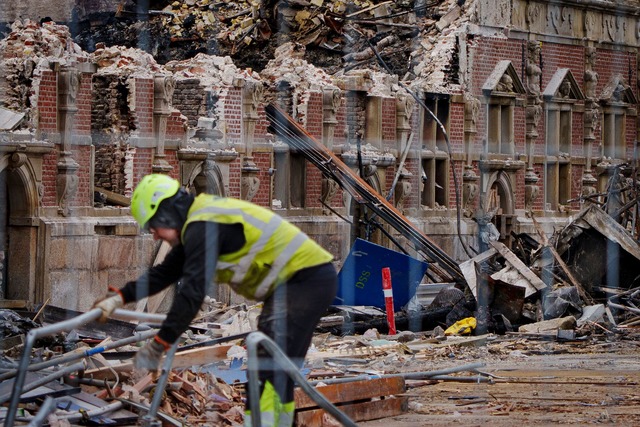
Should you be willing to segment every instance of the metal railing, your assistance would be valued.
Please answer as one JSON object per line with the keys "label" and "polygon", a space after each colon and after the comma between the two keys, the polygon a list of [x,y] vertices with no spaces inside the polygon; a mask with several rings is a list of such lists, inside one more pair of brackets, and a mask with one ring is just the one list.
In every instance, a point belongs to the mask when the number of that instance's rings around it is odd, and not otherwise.
{"label": "metal railing", "polygon": [[[4,426],[9,427],[13,427],[15,420],[19,403],[23,390],[31,356],[31,352],[37,339],[49,336],[75,328],[96,320],[102,315],[102,309],[96,308],[83,314],[67,320],[39,328],[33,329],[27,333],[22,356],[19,363],[16,371],[9,376],[10,378],[15,373],[15,378],[12,389],[11,399],[4,422]],[[165,315],[146,313],[117,309],[112,315],[112,317],[124,320],[136,320],[161,323],[166,317]],[[169,368],[170,368],[177,344],[175,344],[170,351],[165,361],[165,367],[168,363]],[[163,368],[163,375],[165,378],[160,377],[158,385],[162,380],[163,388],[166,383],[166,379],[170,369]],[[50,402],[45,408],[50,411]],[[157,395],[163,395],[160,391]],[[155,408],[157,412],[158,403]],[[78,358],[85,356],[81,355]]]}
{"label": "metal railing", "polygon": [[323,409],[329,413],[344,426],[349,427],[355,427],[356,425],[351,419],[331,403],[311,385],[307,381],[303,375],[299,372],[299,368],[289,359],[273,340],[261,332],[251,332],[246,339],[246,343],[248,358],[247,365],[251,420],[251,427],[261,427],[260,398],[258,370],[259,370],[258,348],[260,345],[268,351],[275,363],[280,365],[283,371],[313,400]]}

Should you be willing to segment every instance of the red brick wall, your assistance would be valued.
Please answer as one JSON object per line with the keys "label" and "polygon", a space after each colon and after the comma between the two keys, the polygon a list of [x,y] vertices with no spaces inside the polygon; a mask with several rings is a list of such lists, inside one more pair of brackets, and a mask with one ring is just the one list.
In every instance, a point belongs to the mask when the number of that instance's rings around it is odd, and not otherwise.
{"label": "red brick wall", "polygon": [[262,143],[267,142],[267,129],[270,124],[266,117],[266,112],[265,114],[264,106],[258,106],[258,114],[260,118],[256,124],[255,133],[255,143]]}
{"label": "red brick wall", "polygon": [[43,183],[44,192],[42,198],[42,203],[43,207],[52,207],[57,205],[56,194],[56,178],[57,174],[58,146],[50,153],[43,155]]}
{"label": "red brick wall", "polygon": [[525,191],[524,180],[525,170],[520,170],[516,172],[516,176],[515,195],[514,194],[515,202],[515,209],[525,209]]}
{"label": "red brick wall", "polygon": [[230,163],[229,168],[229,191],[227,195],[229,197],[241,198],[241,184],[240,180],[241,176],[241,159],[239,158]]}
{"label": "red brick wall", "polygon": [[318,141],[322,143],[323,119],[323,104],[322,93],[316,92],[310,92],[308,94],[306,110],[306,117],[302,118],[304,120],[303,125],[306,129],[306,131]]}
{"label": "red brick wall", "polygon": [[[580,195],[582,192],[582,179],[584,171],[584,167],[579,165],[572,165],[571,182],[571,199],[577,199]],[[570,203],[570,207],[575,210],[580,210],[580,202],[577,200],[574,202]]]}
{"label": "red brick wall", "polygon": [[242,143],[241,139],[242,137],[242,96],[240,88],[229,88],[226,93],[221,94],[222,102],[224,106],[224,115],[223,120],[225,120],[227,132],[227,139],[229,143],[236,144]]}
{"label": "red brick wall", "polygon": [[133,157],[133,187],[135,187],[145,175],[152,173],[152,169],[151,168],[153,159],[154,149],[152,148],[137,148]]}
{"label": "red brick wall", "polygon": [[78,110],[75,116],[74,129],[74,133],[78,135],[87,136],[91,134],[91,111],[92,89],[92,85],[91,74],[87,73],[80,73],[80,83],[78,93],[76,99],[76,103]]}
{"label": "red brick wall", "polygon": [[265,207],[271,207],[270,192],[270,188],[271,178],[268,174],[268,170],[271,166],[272,161],[270,152],[254,152],[254,162],[260,170],[258,174],[258,177],[260,181],[260,186],[258,192],[253,198],[252,202]]}
{"label": "red brick wall", "polygon": [[136,127],[139,135],[144,137],[153,136],[153,107],[154,85],[153,79],[149,78],[135,78],[133,83],[135,86],[135,98],[134,100],[135,110],[134,114]]}
{"label": "red brick wall", "polygon": [[[308,92],[306,122],[305,126],[307,131],[314,138],[322,144],[323,124],[323,98],[322,93],[318,92]],[[319,200],[321,196],[322,186],[322,173],[317,167],[308,161],[306,161],[306,182],[294,183],[290,185],[302,185],[306,186],[305,191],[305,207],[311,208],[321,206]]]}
{"label": "red brick wall", "polygon": [[[638,97],[637,74],[637,54],[632,52],[613,51],[613,50],[598,49],[596,60],[596,69],[598,76],[597,95],[599,95],[605,87],[615,75],[620,74],[630,86],[636,97]],[[626,134],[627,139],[626,143],[627,149],[627,156],[632,159],[633,153],[633,149],[636,138],[637,119],[634,117],[628,117],[627,121]],[[601,141],[600,126],[595,139],[598,144]]]}
{"label": "red brick wall", "polygon": [[57,120],[57,76],[55,72],[50,70],[43,71],[38,93],[38,105],[37,107],[39,116],[38,129],[43,132],[54,133],[58,131]]}
{"label": "red brick wall", "polygon": [[[405,209],[410,208],[415,208],[419,207],[420,203],[420,169],[419,160],[414,158],[408,158],[405,162],[404,167],[413,175],[410,179],[412,186],[412,190],[409,196],[405,198],[403,204]],[[395,198],[395,196],[392,200],[392,204]]]}
{"label": "red brick wall", "polygon": [[452,152],[455,153],[463,153],[465,149],[464,144],[464,104],[460,103],[451,103],[450,106],[450,115],[449,113],[450,120],[448,133]]}
{"label": "red brick wall", "polygon": [[182,139],[185,134],[185,119],[179,111],[174,111],[168,118],[167,122],[166,137],[172,139]]}
{"label": "red brick wall", "polygon": [[336,113],[336,119],[338,122],[335,127],[334,132],[334,147],[337,146],[344,145],[346,142],[346,109],[345,100],[343,96],[341,104]]}
{"label": "red brick wall", "polygon": [[389,98],[385,97],[381,99],[382,105],[382,143],[382,147],[388,149],[393,149],[397,148],[397,144],[396,131],[397,127],[396,122],[397,118],[396,113],[396,98]]}
{"label": "red brick wall", "polygon": [[74,159],[80,166],[76,173],[78,177],[78,188],[73,200],[69,201],[71,206],[93,206],[93,188],[90,187],[91,181],[90,173],[91,169],[91,146],[86,145],[72,147],[72,155]]}
{"label": "red brick wall", "polygon": [[543,165],[539,164],[534,164],[533,167],[536,174],[539,178],[538,184],[536,184],[539,188],[538,196],[534,201],[532,208],[534,210],[544,210],[544,198],[545,193],[544,182],[544,172]]}

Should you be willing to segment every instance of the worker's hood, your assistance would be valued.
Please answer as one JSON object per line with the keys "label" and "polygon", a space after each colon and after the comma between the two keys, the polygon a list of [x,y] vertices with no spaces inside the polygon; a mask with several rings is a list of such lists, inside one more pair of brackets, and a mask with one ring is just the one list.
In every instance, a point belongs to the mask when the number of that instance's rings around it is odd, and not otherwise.
{"label": "worker's hood", "polygon": [[181,188],[175,195],[161,202],[156,213],[149,221],[146,228],[169,228],[181,230],[186,220],[189,209],[194,200],[194,196],[186,190]]}

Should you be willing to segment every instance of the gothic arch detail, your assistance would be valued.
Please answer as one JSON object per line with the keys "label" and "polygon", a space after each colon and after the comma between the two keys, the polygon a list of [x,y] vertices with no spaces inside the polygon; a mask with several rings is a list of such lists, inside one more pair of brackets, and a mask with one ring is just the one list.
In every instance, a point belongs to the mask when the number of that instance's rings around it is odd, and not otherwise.
{"label": "gothic arch detail", "polygon": [[219,167],[214,161],[206,160],[207,161],[200,162],[191,172],[185,185],[193,189],[198,194],[202,193],[213,194],[226,197],[223,176],[222,172]]}

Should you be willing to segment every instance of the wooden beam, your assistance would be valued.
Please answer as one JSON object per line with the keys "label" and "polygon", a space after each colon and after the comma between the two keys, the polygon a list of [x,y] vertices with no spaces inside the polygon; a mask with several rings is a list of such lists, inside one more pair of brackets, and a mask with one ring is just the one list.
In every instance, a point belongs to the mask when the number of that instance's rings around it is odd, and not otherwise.
{"label": "wooden beam", "polygon": [[[380,400],[357,403],[341,406],[338,408],[353,421],[358,422],[396,416],[407,412],[408,406],[408,397],[393,397]],[[316,409],[314,410],[296,412],[295,419],[296,425],[300,427],[321,427],[327,425],[325,417],[333,418],[322,409]]]}
{"label": "wooden beam", "polygon": [[[188,368],[188,367],[208,364],[217,361],[226,360],[227,356],[227,352],[232,346],[232,344],[225,344],[216,346],[197,348],[176,353],[171,368],[176,369]],[[114,377],[116,373],[125,374],[134,370],[133,360],[123,363],[111,365],[85,371],[85,377],[90,377],[96,379],[108,379]]]}
{"label": "wooden beam", "polygon": [[114,192],[98,187],[94,186],[93,189],[95,191],[104,194],[106,197],[107,202],[117,205],[126,207],[130,206],[131,202],[130,198]]}
{"label": "wooden beam", "polygon": [[[316,388],[316,390],[326,397],[332,403],[346,403],[404,393],[405,389],[405,382],[403,377],[391,377],[385,378],[355,381],[343,383],[332,384]],[[294,398],[298,410],[309,408],[316,408],[319,406],[315,402],[300,389],[296,389]]]}

